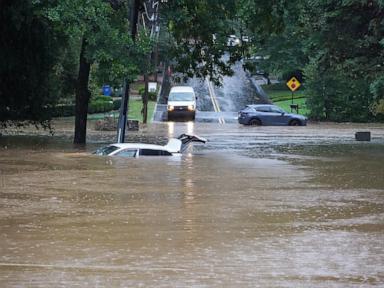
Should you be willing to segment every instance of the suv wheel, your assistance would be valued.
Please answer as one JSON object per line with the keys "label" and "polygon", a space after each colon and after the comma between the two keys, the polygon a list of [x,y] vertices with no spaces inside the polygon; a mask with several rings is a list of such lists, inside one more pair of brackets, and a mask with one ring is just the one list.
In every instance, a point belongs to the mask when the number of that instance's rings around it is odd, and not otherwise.
{"label": "suv wheel", "polygon": [[290,121],[289,124],[291,126],[300,126],[301,124],[299,120],[295,119],[294,119]]}
{"label": "suv wheel", "polygon": [[249,122],[249,125],[254,126],[260,126],[262,124],[260,120],[256,118],[253,118],[255,119],[251,119]]}

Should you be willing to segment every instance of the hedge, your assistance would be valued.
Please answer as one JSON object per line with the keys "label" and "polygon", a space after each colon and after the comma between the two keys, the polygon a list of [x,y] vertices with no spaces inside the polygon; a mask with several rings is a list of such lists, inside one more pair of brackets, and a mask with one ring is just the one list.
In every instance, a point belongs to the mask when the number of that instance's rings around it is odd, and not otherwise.
{"label": "hedge", "polygon": [[121,99],[115,99],[117,100],[113,100],[113,110],[119,110],[121,106]]}
{"label": "hedge", "polygon": [[[92,114],[95,113],[103,113],[108,112],[114,110],[114,103],[111,101],[107,102],[103,100],[99,100],[97,101],[93,101],[89,103],[88,109],[88,113]],[[65,117],[74,116],[75,114],[75,104],[61,104],[63,105],[58,105],[49,109],[49,113],[51,113],[52,117]]]}
{"label": "hedge", "polygon": [[52,117],[65,117],[74,116],[75,114],[75,105],[73,104],[61,104],[63,105],[58,105],[54,107],[49,108],[48,110]]}
{"label": "hedge", "polygon": [[100,100],[96,101],[89,102],[88,113],[92,114],[95,113],[102,113],[112,111],[114,108],[113,102],[111,101],[107,102],[103,100]]}
{"label": "hedge", "polygon": [[97,96],[91,99],[91,102],[107,102],[112,101],[112,98],[108,96],[99,95],[101,96]]}

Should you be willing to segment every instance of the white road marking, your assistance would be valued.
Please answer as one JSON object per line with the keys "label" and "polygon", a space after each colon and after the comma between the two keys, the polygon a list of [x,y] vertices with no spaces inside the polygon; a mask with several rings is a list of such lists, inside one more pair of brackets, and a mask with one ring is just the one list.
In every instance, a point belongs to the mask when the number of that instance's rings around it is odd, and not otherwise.
{"label": "white road marking", "polygon": [[[214,109],[215,112],[221,112],[219,104],[211,82],[207,76],[206,81],[208,88],[209,93]],[[220,124],[225,124],[225,121],[223,117],[219,117],[218,120]]]}

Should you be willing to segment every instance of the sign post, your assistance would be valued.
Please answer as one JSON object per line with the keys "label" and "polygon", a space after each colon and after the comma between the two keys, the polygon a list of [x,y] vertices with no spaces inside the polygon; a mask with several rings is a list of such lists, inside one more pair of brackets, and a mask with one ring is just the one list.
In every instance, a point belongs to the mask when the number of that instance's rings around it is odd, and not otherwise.
{"label": "sign post", "polygon": [[291,105],[291,113],[294,107],[298,113],[298,105],[294,105],[293,102],[294,97],[294,93],[301,85],[300,81],[295,77],[292,77],[286,84],[291,91],[292,92]]}

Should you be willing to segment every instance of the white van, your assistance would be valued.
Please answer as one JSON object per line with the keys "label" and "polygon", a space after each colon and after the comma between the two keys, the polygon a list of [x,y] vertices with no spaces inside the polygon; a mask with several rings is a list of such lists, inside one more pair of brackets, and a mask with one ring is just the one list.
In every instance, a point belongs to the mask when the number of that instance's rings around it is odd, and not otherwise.
{"label": "white van", "polygon": [[176,86],[171,88],[168,98],[167,111],[168,109],[168,119],[170,119],[177,116],[193,118],[191,119],[194,120],[196,111],[196,96],[194,91],[192,87],[188,86]]}

